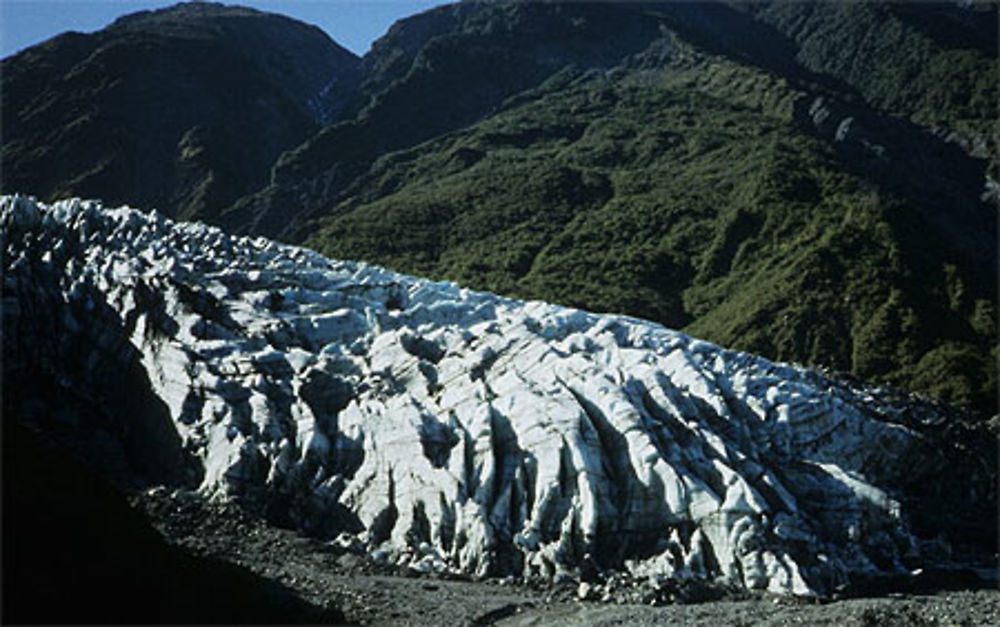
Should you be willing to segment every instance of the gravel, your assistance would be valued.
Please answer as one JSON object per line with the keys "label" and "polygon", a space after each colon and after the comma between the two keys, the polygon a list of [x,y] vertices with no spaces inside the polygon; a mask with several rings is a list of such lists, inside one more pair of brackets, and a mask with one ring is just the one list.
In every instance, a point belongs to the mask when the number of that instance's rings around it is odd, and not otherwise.
{"label": "gravel", "polygon": [[673,586],[655,591],[616,576],[594,583],[565,582],[558,584],[495,579],[479,581],[426,575],[403,567],[376,563],[355,548],[300,536],[293,531],[269,525],[232,503],[208,503],[195,493],[158,489],[133,496],[131,501],[169,541],[195,554],[217,556],[287,585],[305,599],[320,606],[338,606],[352,623],[371,625],[415,625],[438,624],[461,625],[666,625],[679,624],[748,625],[898,625],[907,626],[1000,624],[1000,590],[993,588],[888,593],[880,596],[826,601],[722,590],[703,586]]}

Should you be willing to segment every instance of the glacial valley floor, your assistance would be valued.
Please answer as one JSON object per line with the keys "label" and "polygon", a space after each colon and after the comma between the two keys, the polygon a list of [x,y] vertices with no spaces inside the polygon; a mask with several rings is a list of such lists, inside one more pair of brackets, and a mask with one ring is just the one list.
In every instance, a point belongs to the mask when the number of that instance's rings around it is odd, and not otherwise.
{"label": "glacial valley floor", "polygon": [[350,623],[370,625],[660,625],[892,625],[911,626],[1000,624],[1000,590],[992,588],[910,592],[844,599],[821,603],[764,595],[730,595],[708,602],[671,602],[652,604],[627,590],[610,595],[610,600],[579,600],[577,585],[535,587],[503,581],[450,580],[376,565],[359,555],[262,523],[234,507],[209,505],[194,495],[185,496],[160,491],[133,497],[133,505],[146,512],[155,527],[170,541],[195,554],[222,558],[280,582],[314,605],[340,608]]}

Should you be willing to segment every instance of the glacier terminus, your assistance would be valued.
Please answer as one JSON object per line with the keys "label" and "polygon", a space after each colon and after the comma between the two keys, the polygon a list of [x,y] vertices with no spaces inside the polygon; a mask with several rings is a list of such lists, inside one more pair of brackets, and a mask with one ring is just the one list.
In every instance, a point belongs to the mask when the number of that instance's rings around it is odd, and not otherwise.
{"label": "glacier terminus", "polygon": [[[807,369],[725,349],[644,320],[505,298],[399,274],[365,263],[332,260],[306,249],[227,234],[213,227],[172,221],[154,212],[72,199],[47,205],[22,196],[2,198],[4,368],[41,372],[68,387],[90,390],[93,402],[119,418],[106,431],[115,434],[127,467],[154,482],[194,488],[207,498],[231,500],[267,513],[308,534],[363,548],[372,558],[428,572],[570,580],[611,569],[654,580],[708,579],[741,588],[802,595],[826,594],[859,574],[908,572],[927,552],[912,528],[906,493],[917,482],[928,483],[948,461],[917,425],[942,420],[930,405],[908,422],[901,404],[882,398],[877,390]],[[134,380],[157,409],[136,411]]]}

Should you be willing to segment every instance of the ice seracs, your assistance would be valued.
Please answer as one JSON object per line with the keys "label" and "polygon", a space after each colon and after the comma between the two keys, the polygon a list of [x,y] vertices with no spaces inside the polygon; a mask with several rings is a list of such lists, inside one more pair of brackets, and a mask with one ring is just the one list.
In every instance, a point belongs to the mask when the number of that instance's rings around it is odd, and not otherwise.
{"label": "ice seracs", "polygon": [[109,321],[89,338],[98,348],[117,343],[134,350],[187,452],[197,460],[200,492],[267,505],[303,530],[367,549],[372,555],[427,571],[458,571],[470,574],[584,578],[596,569],[618,569],[649,578],[713,578],[749,588],[804,594],[828,591],[854,573],[899,570],[916,547],[891,488],[903,474],[920,434],[882,419],[870,396],[811,371],[728,350],[645,321],[509,299],[397,274],[367,264],[330,260],[310,251],[259,239],[236,238],[200,224],[174,223],[156,214],[74,200],[47,205],[16,196],[2,198],[5,331],[25,329],[23,313],[44,303],[62,303],[61,317],[85,331],[97,315]]}

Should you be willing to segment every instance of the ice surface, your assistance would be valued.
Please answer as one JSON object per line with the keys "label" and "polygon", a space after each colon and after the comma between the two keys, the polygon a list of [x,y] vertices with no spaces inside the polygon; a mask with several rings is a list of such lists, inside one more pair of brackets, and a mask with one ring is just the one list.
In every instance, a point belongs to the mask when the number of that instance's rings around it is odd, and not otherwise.
{"label": "ice surface", "polygon": [[[642,320],[514,300],[402,275],[362,263],[330,260],[310,251],[259,239],[235,238],[201,224],[171,222],[157,214],[72,200],[46,205],[18,197],[3,197],[1,222],[5,251],[4,283],[51,275],[67,303],[98,294],[117,315],[120,332],[134,348],[187,447],[201,459],[205,470],[200,490],[216,498],[262,499],[283,505],[299,528],[360,543],[383,557],[422,570],[448,570],[481,575],[579,576],[586,568],[627,568],[637,576],[718,578],[739,586],[800,594],[823,593],[857,572],[902,569],[901,559],[915,548],[898,503],[885,486],[901,474],[918,434],[881,419],[870,396],[805,369],[731,351]],[[5,314],[26,305],[5,297]]]}

